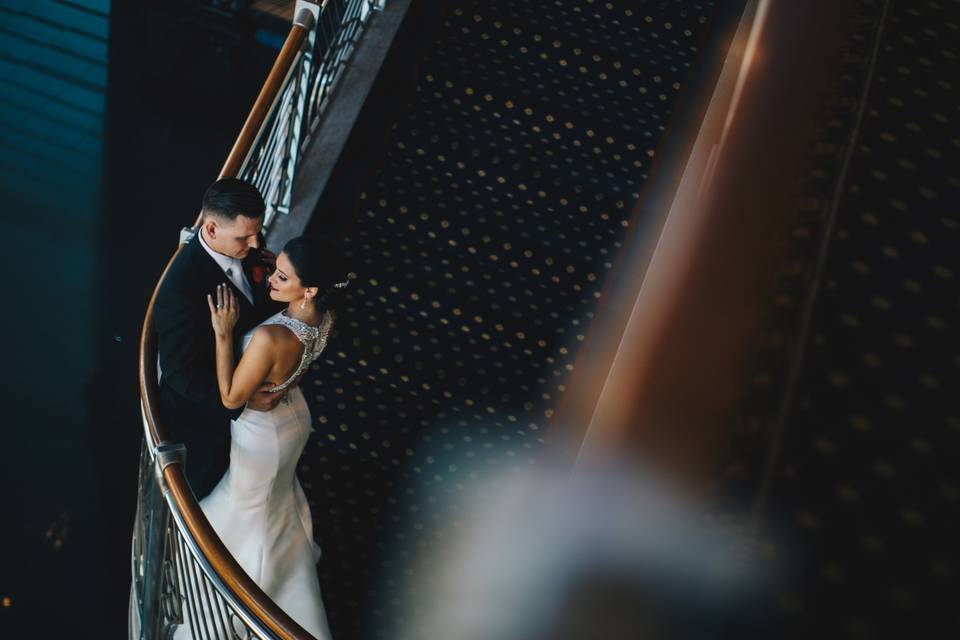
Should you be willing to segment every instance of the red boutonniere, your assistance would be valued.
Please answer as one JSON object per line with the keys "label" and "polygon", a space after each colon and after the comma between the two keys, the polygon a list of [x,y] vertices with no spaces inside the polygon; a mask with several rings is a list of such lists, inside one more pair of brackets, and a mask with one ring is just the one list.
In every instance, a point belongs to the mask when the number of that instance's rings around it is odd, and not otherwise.
{"label": "red boutonniere", "polygon": [[252,267],[251,271],[252,278],[256,284],[263,284],[267,276],[267,266],[260,264]]}

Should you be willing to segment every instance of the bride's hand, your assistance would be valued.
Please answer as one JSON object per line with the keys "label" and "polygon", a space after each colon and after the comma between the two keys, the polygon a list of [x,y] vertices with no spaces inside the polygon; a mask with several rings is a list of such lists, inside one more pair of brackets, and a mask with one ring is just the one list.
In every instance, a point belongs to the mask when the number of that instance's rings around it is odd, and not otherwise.
{"label": "bride's hand", "polygon": [[211,313],[211,321],[215,334],[219,337],[230,337],[239,317],[239,306],[235,295],[226,283],[217,286],[215,303],[212,295],[208,294],[207,298]]}

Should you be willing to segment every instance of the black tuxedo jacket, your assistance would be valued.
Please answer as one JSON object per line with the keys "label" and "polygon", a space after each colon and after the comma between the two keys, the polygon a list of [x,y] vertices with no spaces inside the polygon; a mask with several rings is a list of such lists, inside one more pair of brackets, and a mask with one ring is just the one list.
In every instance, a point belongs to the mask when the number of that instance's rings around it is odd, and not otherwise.
{"label": "black tuxedo jacket", "polygon": [[283,307],[269,299],[266,283],[255,283],[251,269],[261,263],[259,252],[254,250],[243,260],[243,267],[253,294],[253,304],[231,282],[195,236],[180,252],[171,265],[158,292],[153,311],[158,340],[160,371],[161,421],[175,442],[182,442],[187,446],[188,456],[186,470],[191,486],[198,497],[204,496],[216,485],[229,463],[230,432],[229,421],[239,416],[244,409],[229,410],[221,404],[216,376],[214,336],[207,299],[208,294],[215,294],[216,286],[227,281],[240,302],[240,318],[234,331],[235,353],[238,358],[243,334]]}

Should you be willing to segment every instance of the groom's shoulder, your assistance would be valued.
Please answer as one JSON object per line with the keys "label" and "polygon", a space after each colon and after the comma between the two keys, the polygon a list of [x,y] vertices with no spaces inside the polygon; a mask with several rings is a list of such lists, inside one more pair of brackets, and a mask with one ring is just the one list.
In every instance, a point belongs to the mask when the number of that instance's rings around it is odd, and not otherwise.
{"label": "groom's shoulder", "polygon": [[200,271],[197,259],[196,240],[192,240],[180,249],[170,264],[163,278],[158,295],[167,295],[182,291],[194,289],[199,285]]}

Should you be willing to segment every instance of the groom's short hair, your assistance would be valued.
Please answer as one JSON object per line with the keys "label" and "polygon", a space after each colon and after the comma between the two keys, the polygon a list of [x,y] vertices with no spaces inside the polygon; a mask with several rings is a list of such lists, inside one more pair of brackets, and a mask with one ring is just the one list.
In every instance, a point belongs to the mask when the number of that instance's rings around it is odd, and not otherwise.
{"label": "groom's short hair", "polygon": [[257,188],[248,182],[237,178],[224,178],[218,180],[209,187],[204,194],[202,204],[202,212],[205,217],[209,215],[234,220],[240,215],[251,218],[259,218],[263,216],[265,211],[265,203]]}

